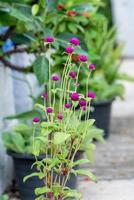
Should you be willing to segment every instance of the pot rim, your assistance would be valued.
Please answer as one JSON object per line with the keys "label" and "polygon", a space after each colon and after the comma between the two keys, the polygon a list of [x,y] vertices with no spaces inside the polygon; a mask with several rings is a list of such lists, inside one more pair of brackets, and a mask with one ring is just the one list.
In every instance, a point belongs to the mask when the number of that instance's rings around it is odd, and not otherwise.
{"label": "pot rim", "polygon": [[[35,160],[35,156],[34,155],[25,153],[26,154],[17,153],[9,150],[8,152],[7,150],[7,154],[12,157],[18,159],[31,160]],[[45,158],[45,154],[43,155],[44,154],[38,156],[39,161],[40,160]],[[82,151],[78,151],[80,152],[77,152],[76,157],[79,157],[80,153],[82,153]]]}
{"label": "pot rim", "polygon": [[116,99],[114,98],[113,98],[109,100],[103,100],[95,102],[91,102],[91,106],[101,106],[105,105],[110,104]]}
{"label": "pot rim", "polygon": [[[7,154],[12,157],[14,158],[28,160],[35,160],[35,156],[34,155],[25,153],[26,154],[17,153],[9,150],[8,152],[7,150]],[[39,159],[42,159],[46,156],[43,155],[38,156]]]}

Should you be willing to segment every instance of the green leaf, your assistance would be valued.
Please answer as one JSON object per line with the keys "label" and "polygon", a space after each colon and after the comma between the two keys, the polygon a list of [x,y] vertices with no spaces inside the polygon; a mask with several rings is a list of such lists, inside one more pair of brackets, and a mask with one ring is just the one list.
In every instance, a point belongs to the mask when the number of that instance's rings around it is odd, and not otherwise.
{"label": "green leaf", "polygon": [[36,76],[40,84],[41,85],[48,82],[48,77],[49,71],[48,73],[49,69],[49,63],[46,57],[44,56],[39,56],[35,61],[33,64],[33,69]]}
{"label": "green leaf", "polygon": [[38,177],[40,178],[38,179],[42,179],[45,175],[45,173],[37,172],[33,172],[35,173],[30,173],[32,174],[28,175],[23,178],[23,182],[26,182],[29,178],[37,176]]}
{"label": "green leaf", "polygon": [[68,27],[69,31],[73,33],[74,34],[78,33],[77,32],[77,29],[75,23],[68,23]]}
{"label": "green leaf", "polygon": [[74,166],[84,164],[89,163],[89,160],[87,159],[82,159],[75,161],[73,165]]}
{"label": "green leaf", "polygon": [[66,140],[70,138],[72,136],[69,134],[64,133],[66,132],[56,132],[54,136],[54,140],[53,141],[55,145],[59,145],[63,144]]}
{"label": "green leaf", "polygon": [[81,169],[79,170],[75,170],[75,172],[79,175],[81,175],[88,176],[92,181],[97,182],[97,178],[96,177],[93,173],[88,170],[85,170]]}
{"label": "green leaf", "polygon": [[120,80],[122,80],[134,82],[134,76],[131,76],[125,73],[121,73],[117,75],[117,78]]}
{"label": "green leaf", "polygon": [[16,18],[21,21],[26,22],[31,22],[30,16],[29,18],[26,14],[25,15],[22,11],[21,13],[21,10],[17,9],[12,7],[11,10],[10,15]]}
{"label": "green leaf", "polygon": [[35,194],[38,195],[44,194],[50,192],[51,192],[50,188],[46,187],[40,187],[35,189]]}
{"label": "green leaf", "polygon": [[40,146],[42,142],[43,141],[37,140],[35,139],[33,143],[33,153],[35,156],[39,156],[40,150]]}
{"label": "green leaf", "polygon": [[86,155],[90,162],[93,163],[94,163],[94,153],[96,146],[95,145],[91,143],[91,144],[88,145],[86,149]]}
{"label": "green leaf", "polygon": [[39,9],[39,5],[38,4],[34,4],[32,7],[32,15],[34,16],[38,13]]}
{"label": "green leaf", "polygon": [[82,121],[81,120],[80,124],[77,129],[78,129],[78,133],[79,131],[80,133],[84,131],[82,130],[90,129],[88,128],[92,127],[93,123],[94,125],[95,120],[93,119],[88,119],[90,120]]}
{"label": "green leaf", "polygon": [[42,117],[41,113],[39,111],[35,110],[30,110],[32,111],[29,111],[21,113],[14,115],[9,116],[4,119],[10,120],[13,119],[30,119],[36,116],[38,117]]}
{"label": "green leaf", "polygon": [[65,197],[68,199],[68,198],[71,199],[69,198],[74,198],[78,200],[80,200],[82,197],[81,193],[76,190],[74,190],[68,189],[70,190],[63,192],[65,193]]}
{"label": "green leaf", "polygon": [[13,127],[13,129],[14,131],[19,133],[23,135],[24,137],[28,136],[32,136],[31,135],[33,131],[33,128],[25,124],[19,124]]}
{"label": "green leaf", "polygon": [[13,132],[11,134],[11,139],[18,153],[25,153],[25,141],[23,137],[21,137],[23,136],[17,133]]}
{"label": "green leaf", "polygon": [[103,132],[105,132],[101,129],[93,127],[94,128],[90,128],[87,133],[84,139],[83,143],[83,147],[86,148],[87,148],[89,144],[94,140],[92,139],[95,139],[101,142],[104,142],[103,136]]}
{"label": "green leaf", "polygon": [[0,200],[9,200],[9,196],[5,194],[1,196],[0,195]]}
{"label": "green leaf", "polygon": [[8,149],[6,150],[10,150],[16,152],[17,152],[17,150],[12,141],[11,134],[11,132],[4,132],[2,133],[2,137],[5,147]]}

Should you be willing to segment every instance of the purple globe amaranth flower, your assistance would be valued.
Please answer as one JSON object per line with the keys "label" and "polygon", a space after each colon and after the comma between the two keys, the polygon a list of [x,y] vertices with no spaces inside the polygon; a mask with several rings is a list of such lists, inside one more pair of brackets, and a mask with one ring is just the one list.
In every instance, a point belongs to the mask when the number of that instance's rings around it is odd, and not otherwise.
{"label": "purple globe amaranth flower", "polygon": [[94,92],[93,91],[89,91],[87,94],[87,98],[88,97],[92,99],[94,99],[96,96]]}
{"label": "purple globe amaranth flower", "polygon": [[82,109],[84,112],[87,111],[87,107],[85,106],[83,106]]}
{"label": "purple globe amaranth flower", "polygon": [[63,120],[64,116],[63,117],[62,113],[58,113],[57,117],[59,120]]}
{"label": "purple globe amaranth flower", "polygon": [[68,109],[71,108],[71,104],[67,103],[63,106]]}
{"label": "purple globe amaranth flower", "polygon": [[53,38],[55,37],[49,36],[48,36],[44,38],[44,41],[49,43],[53,43],[55,39]]}
{"label": "purple globe amaranth flower", "polygon": [[48,94],[49,93],[45,92],[43,93],[42,93],[41,97],[45,99],[48,99]]}
{"label": "purple globe amaranth flower", "polygon": [[90,64],[89,67],[90,70],[95,70],[96,69],[96,65],[94,64]]}
{"label": "purple globe amaranth flower", "polygon": [[78,74],[74,71],[70,71],[69,73],[69,77],[73,79],[75,79],[77,75]]}
{"label": "purple globe amaranth flower", "polygon": [[40,118],[38,117],[34,117],[33,120],[34,123],[39,123],[40,122]]}
{"label": "purple globe amaranth flower", "polygon": [[80,40],[78,38],[74,37],[70,39],[70,43],[76,46],[80,45]]}
{"label": "purple globe amaranth flower", "polygon": [[46,108],[47,113],[53,113],[53,108],[49,107]]}
{"label": "purple globe amaranth flower", "polygon": [[59,81],[60,79],[59,75],[57,74],[53,74],[51,78],[52,81]]}
{"label": "purple globe amaranth flower", "polygon": [[66,46],[65,52],[68,54],[72,54],[74,50],[75,49],[71,46],[67,47]]}
{"label": "purple globe amaranth flower", "polygon": [[79,61],[83,62],[87,62],[88,61],[88,57],[85,55],[79,55]]}
{"label": "purple globe amaranth flower", "polygon": [[80,100],[79,103],[80,108],[81,107],[85,107],[87,104],[88,103],[84,100]]}
{"label": "purple globe amaranth flower", "polygon": [[72,101],[79,101],[79,94],[77,92],[73,92],[70,96]]}

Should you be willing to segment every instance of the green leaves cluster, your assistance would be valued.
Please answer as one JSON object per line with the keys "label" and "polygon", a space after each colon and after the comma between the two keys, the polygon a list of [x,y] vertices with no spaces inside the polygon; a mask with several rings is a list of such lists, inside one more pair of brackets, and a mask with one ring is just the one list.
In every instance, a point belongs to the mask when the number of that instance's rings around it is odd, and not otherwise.
{"label": "green leaves cluster", "polygon": [[33,128],[28,126],[24,124],[20,124],[13,127],[13,130],[7,132],[3,132],[3,139],[5,146],[6,147],[8,151],[10,151],[23,154],[31,154],[32,152],[32,140]]}

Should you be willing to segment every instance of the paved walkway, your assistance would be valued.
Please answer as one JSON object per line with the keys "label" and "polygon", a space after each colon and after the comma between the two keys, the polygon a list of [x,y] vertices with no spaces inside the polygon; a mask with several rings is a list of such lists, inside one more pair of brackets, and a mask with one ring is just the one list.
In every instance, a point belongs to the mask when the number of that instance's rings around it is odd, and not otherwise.
{"label": "paved walkway", "polygon": [[[113,108],[111,127],[111,137],[107,140],[105,144],[97,144],[97,148],[95,154],[96,162],[95,166],[91,167],[93,171],[97,176],[99,181],[97,184],[91,182],[80,178],[79,181],[79,189],[83,194],[83,200],[134,200],[134,84],[125,83],[126,92],[125,96],[125,100],[126,101],[122,102],[118,100],[114,103]],[[129,73],[134,76],[134,60],[125,60],[122,65],[121,71],[125,72],[125,71]],[[88,166],[83,166],[86,167]]]}

